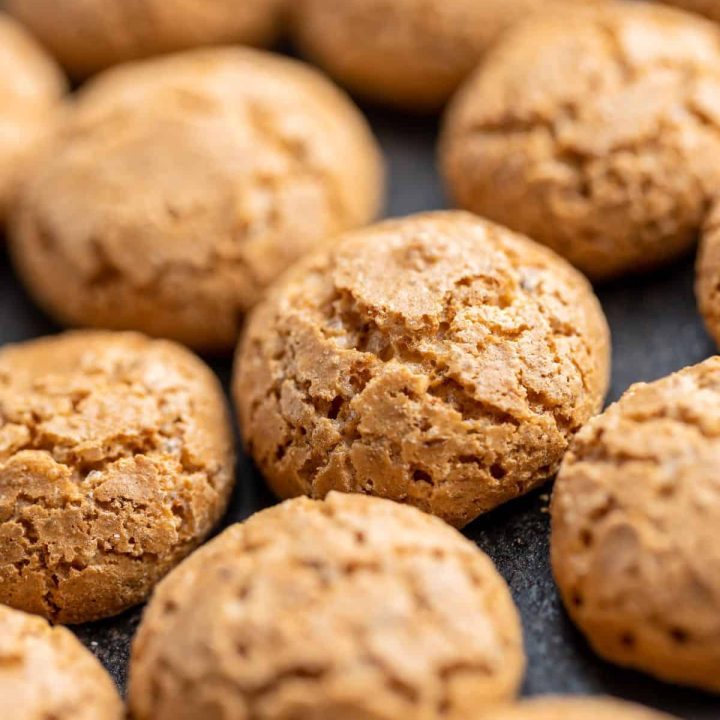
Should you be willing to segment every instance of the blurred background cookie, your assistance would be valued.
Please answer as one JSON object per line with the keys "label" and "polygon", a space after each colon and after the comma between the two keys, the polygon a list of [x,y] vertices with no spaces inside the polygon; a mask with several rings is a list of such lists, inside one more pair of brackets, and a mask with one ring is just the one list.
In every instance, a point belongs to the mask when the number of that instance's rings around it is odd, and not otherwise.
{"label": "blurred background cookie", "polygon": [[461,91],[447,115],[441,149],[443,168],[449,188],[457,204],[508,226],[552,247],[591,277],[601,279],[656,267],[688,251],[695,242],[709,202],[720,184],[720,30],[702,18],[655,3],[615,2],[538,16],[507,34]]}
{"label": "blurred background cookie", "polygon": [[157,580],[200,543],[223,513],[234,482],[231,428],[220,386],[209,368],[181,346],[128,333],[85,332],[67,334],[3,347],[0,351],[0,602],[47,617],[57,623],[77,623],[112,615],[144,600]]}
{"label": "blurred background cookie", "polygon": [[123,706],[113,681],[98,661],[67,629],[59,627],[52,628],[44,619],[0,606],[0,718],[10,720],[122,720],[125,716]]}
{"label": "blurred background cookie", "polygon": [[560,469],[552,501],[552,559],[554,572],[567,609],[594,648],[608,660],[642,670],[663,679],[720,692],[720,546],[716,540],[720,522],[720,492],[717,469],[720,464],[720,357],[715,357],[656,382],[633,386],[620,400],[579,432]]}
{"label": "blurred background cookie", "polygon": [[547,10],[549,5],[560,4],[558,0],[298,0],[290,4],[295,38],[302,52],[352,91],[367,98],[414,110],[434,110],[443,105],[496,39],[514,23],[533,12]]}
{"label": "blurred background cookie", "polygon": [[585,278],[547,248],[465,212],[438,212],[387,222],[346,236],[332,249],[299,263],[273,289],[251,317],[236,359],[234,391],[246,447],[279,497],[305,494],[320,498],[330,490],[369,493],[409,503],[459,526],[542,483],[554,474],[573,434],[601,407],[609,374],[609,336],[605,318]]}
{"label": "blurred background cookie", "polygon": [[10,201],[22,176],[23,171],[33,152],[55,122],[54,116],[60,100],[66,88],[64,79],[58,67],[37,42],[20,25],[4,13],[0,12],[0,226],[5,219]]}
{"label": "blurred background cookie", "polygon": [[284,0],[171,0],[32,0],[5,0],[6,9],[25,24],[37,36],[72,75],[82,77],[119,63],[200,46],[237,43],[259,46],[269,45],[279,34]]}
{"label": "blurred background cookie", "polygon": [[670,716],[641,706],[612,699],[585,697],[548,697],[526,701],[515,705],[508,705],[482,716],[483,720],[673,720]]}
{"label": "blurred background cookie", "polygon": [[299,63],[259,51],[226,48],[195,51],[109,70],[83,89],[64,127],[38,162],[18,203],[11,244],[16,266],[32,295],[50,314],[65,324],[145,331],[151,335],[168,337],[208,352],[232,349],[246,311],[258,300],[267,285],[291,263],[328,236],[372,220],[382,203],[383,173],[379,151],[364,119],[348,99],[317,72]]}
{"label": "blurred background cookie", "polygon": [[234,525],[187,560],[160,585],[146,611],[133,645],[128,698],[133,720],[172,720],[179,717],[212,720],[231,717],[284,718],[441,718],[463,720],[481,708],[512,698],[518,690],[524,666],[520,622],[507,587],[488,557],[447,525],[414,509],[374,498],[333,493],[323,503],[301,497],[255,515],[242,525]]}

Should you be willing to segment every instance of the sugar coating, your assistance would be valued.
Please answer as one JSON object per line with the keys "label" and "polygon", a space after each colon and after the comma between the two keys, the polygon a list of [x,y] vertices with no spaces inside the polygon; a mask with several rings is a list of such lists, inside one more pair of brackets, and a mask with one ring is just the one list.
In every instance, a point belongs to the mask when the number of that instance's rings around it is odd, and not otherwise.
{"label": "sugar coating", "polygon": [[291,718],[393,720],[403,717],[458,720],[492,704],[510,699],[517,692],[524,666],[519,618],[505,583],[485,554],[449,526],[412,508],[370,497],[332,493],[325,502],[299,498],[262,512],[240,525],[235,525],[190,557],[157,588],[133,644],[129,686],[129,707],[134,720],[175,720],[235,718]]}
{"label": "sugar coating", "polygon": [[505,229],[462,212],[438,212],[388,222],[345,236],[332,248],[300,263],[276,285],[251,317],[237,354],[234,387],[244,442],[273,489],[281,498],[304,494],[322,498],[330,489],[368,493],[413,504],[460,527],[488,510],[535,487],[554,474],[573,434],[601,407],[609,373],[609,334],[603,313],[586,280],[552,252]]}
{"label": "sugar coating", "polygon": [[579,432],[561,467],[552,502],[552,562],[558,585],[570,614],[596,650],[610,661],[639,669],[666,680],[720,691],[720,547],[716,541],[720,517],[720,488],[717,471],[720,460],[720,357],[715,357],[656,382],[634,386],[615,404]]}
{"label": "sugar coating", "polygon": [[228,416],[219,383],[201,361],[179,345],[127,333],[77,332],[4,347],[0,351],[0,602],[64,623],[77,623],[113,615],[145,599],[155,583],[206,536],[224,510],[233,484],[233,449]]}

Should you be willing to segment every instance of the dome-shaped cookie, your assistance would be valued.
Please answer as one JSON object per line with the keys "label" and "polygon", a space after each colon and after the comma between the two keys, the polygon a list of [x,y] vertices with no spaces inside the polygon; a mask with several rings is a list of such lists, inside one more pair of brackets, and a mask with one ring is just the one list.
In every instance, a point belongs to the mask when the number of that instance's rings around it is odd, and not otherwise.
{"label": "dome-shaped cookie", "polygon": [[224,511],[233,482],[232,437],[222,392],[212,372],[198,359],[179,345],[128,333],[77,332],[0,348],[0,602],[41,615],[59,623],[77,623],[112,615],[146,599],[154,584],[205,537]]}
{"label": "dome-shaped cookie", "polygon": [[46,620],[14,610],[0,605],[0,718],[7,720],[122,720],[125,716],[123,706],[112,680],[98,661],[69,630],[61,627],[51,627]]}
{"label": "dome-shaped cookie", "polygon": [[512,705],[508,705],[481,717],[485,720],[673,720],[670,716],[638,705],[611,699],[588,697],[547,697]]}
{"label": "dome-shaped cookie", "polygon": [[207,45],[235,44],[266,45],[274,41],[279,32],[284,0],[86,0],[5,0],[6,9],[29,27],[32,31],[73,75],[84,76],[116,64],[155,55]]}
{"label": "dome-shaped cookie", "polygon": [[11,242],[16,264],[30,291],[48,312],[65,324],[135,330],[173,339],[209,352],[232,349],[245,313],[280,272],[327,236],[369,221],[377,212],[382,191],[382,169],[378,149],[363,118],[342,93],[313,70],[294,61],[253,50],[211,48],[109,70],[81,92],[70,119],[36,167],[20,199]]}
{"label": "dome-shaped cookie", "polygon": [[663,679],[720,692],[720,545],[716,540],[720,521],[720,489],[717,482],[720,459],[720,356],[650,384],[635,385],[602,415],[590,421],[576,437],[558,475],[552,503],[552,560],[556,578],[568,611],[598,653],[610,661],[642,670]]}
{"label": "dome-shaped cookie", "polygon": [[655,3],[616,2],[533,18],[507,34],[460,92],[447,115],[440,152],[449,189],[458,204],[547,244],[593,278],[603,279],[660,266],[686,252],[694,243],[708,204],[720,185],[720,29],[703,19]]}
{"label": "dome-shaped cookie", "polygon": [[535,487],[554,474],[573,434],[601,407],[608,380],[609,340],[605,318],[586,280],[551,251],[509,231],[466,213],[440,212],[391,221],[345,236],[331,249],[303,261],[281,279],[251,317],[237,356],[234,389],[245,444],[274,490],[281,498],[301,494],[322,497],[330,490],[370,493],[413,504],[460,527],[488,510]]}
{"label": "dome-shaped cookie", "polygon": [[408,718],[463,720],[493,703],[510,699],[518,689],[524,665],[520,621],[505,583],[486,554],[445,524],[412,508],[374,498],[333,493],[324,502],[298,498],[255,515],[244,524],[231,527],[188,559],[157,588],[134,642],[130,667],[129,706],[133,720],[217,719],[255,717],[270,720],[289,718],[389,720]]}
{"label": "dome-shaped cookie", "polygon": [[65,83],[59,70],[52,60],[29,34],[17,23],[4,13],[0,12],[0,224],[5,219],[10,201],[15,192],[26,162],[53,124],[56,107],[65,89]]}
{"label": "dome-shaped cookie", "polygon": [[512,25],[532,12],[547,10],[549,5],[560,4],[554,0],[341,0],[299,0],[291,4],[295,36],[302,51],[350,89],[363,96],[416,110],[433,110],[443,105],[496,39]]}

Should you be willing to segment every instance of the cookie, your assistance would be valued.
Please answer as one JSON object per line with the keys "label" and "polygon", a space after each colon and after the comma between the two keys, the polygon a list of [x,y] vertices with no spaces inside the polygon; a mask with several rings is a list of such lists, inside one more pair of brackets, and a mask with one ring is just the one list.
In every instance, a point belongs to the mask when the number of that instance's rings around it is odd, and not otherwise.
{"label": "cookie", "polygon": [[618,1],[534,18],[507,34],[457,96],[448,113],[441,142],[442,164],[448,187],[457,204],[524,233],[556,250],[592,278],[600,280],[655,268],[684,254],[694,243],[709,203],[720,182],[720,30],[704,19],[652,3]]}
{"label": "cookie", "polygon": [[600,306],[584,278],[549,250],[496,225],[462,212],[437,212],[389,222],[347,235],[334,247],[301,262],[278,283],[252,315],[237,355],[234,390],[245,445],[280,498],[303,494],[322,498],[330,489],[374,494],[415,505],[459,527],[502,503],[523,494],[555,474],[572,435],[600,408],[608,384],[609,334]]}
{"label": "cookie", "polygon": [[716,203],[708,215],[703,231],[697,260],[696,283],[696,295],[700,311],[708,331],[720,347],[720,203]]}
{"label": "cookie", "polygon": [[16,720],[122,720],[124,716],[123,706],[112,680],[98,661],[71,632],[61,627],[51,627],[44,619],[0,606],[0,718]]}
{"label": "cookie", "polygon": [[382,164],[378,148],[363,118],[346,97],[315,71],[295,61],[252,50],[227,48],[194,51],[110,70],[83,91],[67,123],[35,167],[19,199],[10,241],[18,271],[41,306],[63,324],[139,331],[172,339],[211,353],[232,350],[245,312],[257,301],[268,284],[289,265],[328,236],[369,221],[378,211],[382,190]]}
{"label": "cookie", "polygon": [[279,33],[283,0],[185,0],[170,2],[166,0],[31,0],[5,0],[6,9],[30,28],[33,32],[74,76],[83,77],[116,64],[147,57],[206,45],[241,44],[264,46],[274,41]]}
{"label": "cookie", "polygon": [[53,125],[55,113],[66,84],[59,70],[52,60],[30,35],[17,23],[4,13],[0,12],[0,224],[4,221],[13,195],[28,160]]}
{"label": "cookie", "polygon": [[668,715],[633,704],[611,699],[583,697],[570,698],[548,697],[529,701],[514,705],[509,705],[483,716],[483,720],[673,720]]}
{"label": "cookie", "polygon": [[520,622],[507,587],[486,554],[447,525],[414,509],[371,497],[331,493],[325,502],[299,498],[259,513],[242,525],[234,525],[187,560],[160,585],[146,611],[132,649],[128,705],[134,720],[244,717],[389,720],[409,718],[460,720],[491,704],[510,699],[517,692],[524,665]]}
{"label": "cookie", "polygon": [[294,34],[301,51],[351,90],[367,98],[414,110],[434,110],[442,106],[468,74],[472,71],[494,41],[512,25],[529,14],[560,3],[554,0],[399,0],[300,0],[292,6]]}
{"label": "cookie", "polygon": [[661,1],[685,10],[701,14],[714,21],[720,22],[720,4],[715,0],[661,0]]}
{"label": "cookie", "polygon": [[156,582],[204,539],[224,511],[233,483],[232,436],[221,387],[209,369],[197,358],[176,344],[127,333],[77,332],[4,347],[0,350],[0,602],[44,616],[58,623],[79,623],[112,615],[144,600]]}
{"label": "cookie", "polygon": [[716,540],[720,517],[717,469],[720,459],[720,356],[655,382],[633,386],[618,402],[582,429],[562,464],[552,502],[552,561],[557,582],[569,613],[599,654],[613,662],[641,670],[665,680],[720,692],[720,548]]}

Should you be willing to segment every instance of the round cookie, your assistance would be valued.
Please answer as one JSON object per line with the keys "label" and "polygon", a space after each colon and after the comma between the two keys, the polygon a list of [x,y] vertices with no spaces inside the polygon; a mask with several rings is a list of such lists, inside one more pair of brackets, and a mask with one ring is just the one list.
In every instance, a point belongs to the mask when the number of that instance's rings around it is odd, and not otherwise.
{"label": "round cookie", "polygon": [[128,333],[77,332],[0,348],[0,602],[64,623],[79,623],[112,615],[144,600],[156,582],[204,539],[223,513],[233,484],[232,434],[221,388],[209,368],[181,346]]}
{"label": "round cookie", "polygon": [[124,708],[112,680],[98,661],[69,630],[61,627],[51,627],[45,619],[0,606],[0,718],[16,720],[123,720]]}
{"label": "round cookie", "polygon": [[302,261],[276,285],[250,318],[236,361],[234,392],[246,447],[279,497],[306,494],[320,498],[332,489],[373,494],[413,504],[461,527],[482,513],[533,488],[555,473],[572,435],[600,408],[607,386],[609,367],[609,334],[603,313],[586,280],[551,251],[496,225],[462,212],[439,212],[388,222],[348,235],[333,248]]}
{"label": "round cookie", "polygon": [[720,692],[720,547],[716,541],[720,518],[720,495],[716,473],[720,458],[720,356],[655,382],[633,386],[618,402],[580,431],[561,466],[552,501],[552,563],[557,582],[569,613],[599,654],[611,661],[669,680]]}
{"label": "round cookie", "polygon": [[296,39],[303,53],[319,64],[340,82],[362,96],[415,110],[433,110],[441,107],[471,71],[498,36],[519,20],[536,11],[546,11],[549,5],[560,4],[557,0],[398,0],[299,0],[294,6],[293,26]]}
{"label": "round cookie", "polygon": [[441,157],[446,181],[457,204],[517,230],[554,249],[594,279],[604,279],[653,268],[681,256],[694,244],[709,202],[720,183],[720,30],[704,19],[652,3],[618,1],[535,18],[507,34],[457,96],[447,115],[441,143]]}
{"label": "round cookie", "polygon": [[6,9],[29,27],[32,31],[73,75],[82,77],[116,64],[160,54],[207,45],[242,44],[262,46],[270,44],[278,37],[284,0],[172,0],[57,0],[5,0]]}
{"label": "round cookie", "polygon": [[526,701],[515,705],[509,705],[483,716],[483,720],[673,720],[670,716],[638,705],[607,698],[581,697],[546,697],[539,699]]}
{"label": "round cookie", "polygon": [[146,612],[132,648],[128,699],[133,720],[246,717],[385,720],[411,718],[462,720],[481,708],[512,698],[518,690],[524,666],[520,621],[507,587],[486,554],[447,525],[410,507],[364,496],[331,493],[325,502],[299,498],[257,514],[244,524],[233,526],[188,559],[159,586]]}
{"label": "round cookie", "polygon": [[17,23],[4,13],[0,12],[0,224],[5,220],[10,202],[28,159],[48,132],[53,123],[53,115],[65,88],[65,83],[59,70],[52,60],[28,33]]}
{"label": "round cookie", "polygon": [[696,295],[700,311],[708,331],[720,347],[720,203],[715,203],[708,215],[702,235],[697,261],[696,284]]}
{"label": "round cookie", "polygon": [[66,125],[38,163],[19,200],[11,244],[17,268],[37,301],[62,324],[135,330],[174,339],[207,352],[228,351],[234,346],[244,314],[279,273],[326,237],[369,221],[378,211],[382,189],[382,164],[378,149],[363,118],[346,97],[317,72],[294,61],[254,50],[225,48],[195,51],[110,70],[83,90]]}

